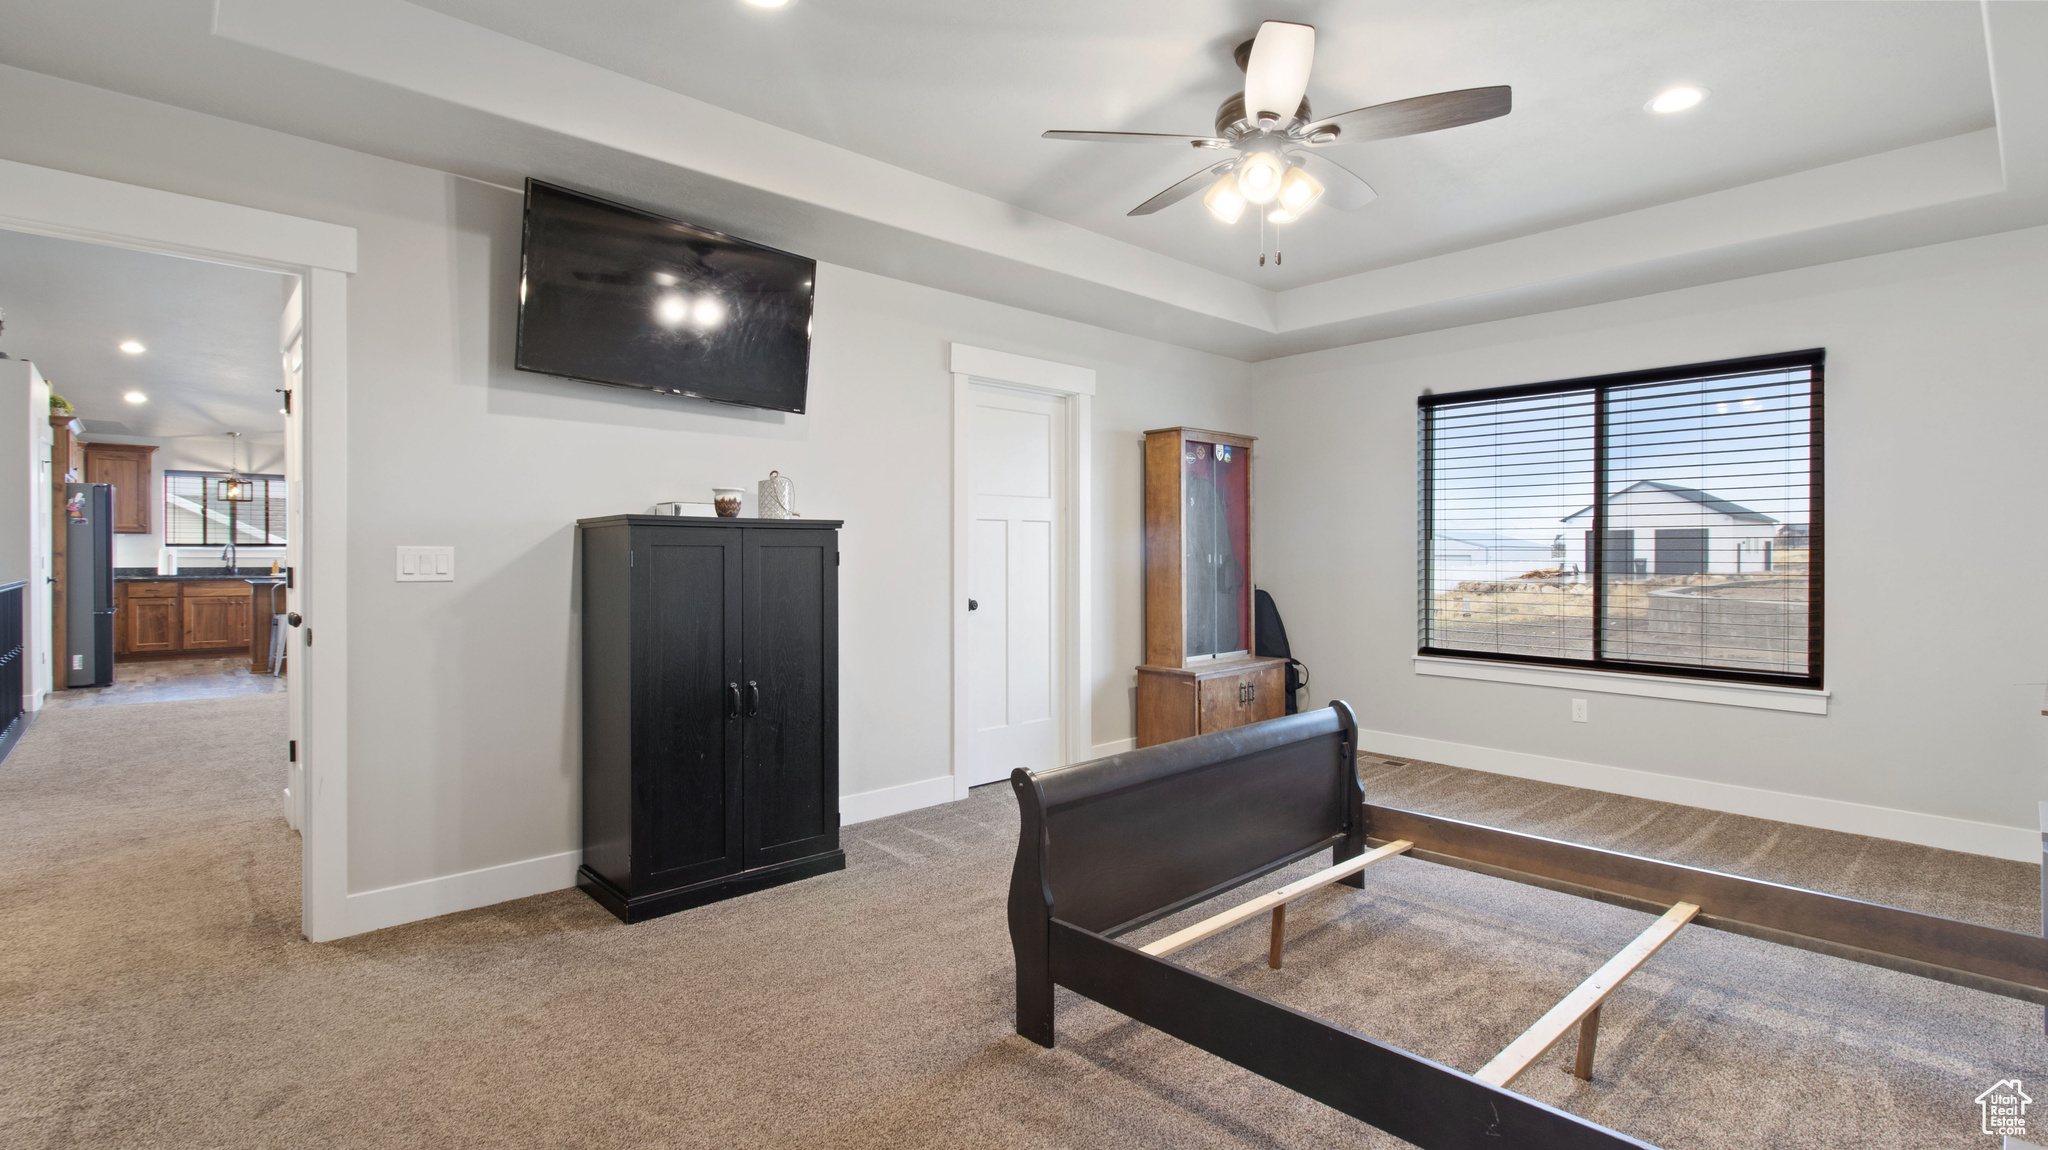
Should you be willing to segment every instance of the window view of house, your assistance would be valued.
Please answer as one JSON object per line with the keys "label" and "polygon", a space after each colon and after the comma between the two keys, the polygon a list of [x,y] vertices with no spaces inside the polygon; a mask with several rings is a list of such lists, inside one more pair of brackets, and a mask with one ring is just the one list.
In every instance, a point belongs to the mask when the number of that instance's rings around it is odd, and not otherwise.
{"label": "window view of house", "polygon": [[1819,496],[1812,483],[1819,447],[1817,353],[1748,364],[1489,393],[1424,397],[1422,405],[1421,650],[1430,653],[1799,682],[1818,681],[1821,648],[1810,605],[1820,582],[1814,550]]}

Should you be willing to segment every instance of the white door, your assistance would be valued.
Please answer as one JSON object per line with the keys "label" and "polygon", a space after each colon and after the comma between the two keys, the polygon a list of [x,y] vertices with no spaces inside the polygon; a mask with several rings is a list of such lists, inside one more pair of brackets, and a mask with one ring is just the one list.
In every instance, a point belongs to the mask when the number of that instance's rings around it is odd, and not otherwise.
{"label": "white door", "polygon": [[1040,769],[1059,765],[1061,739],[1063,602],[1061,595],[1065,401],[1060,398],[975,384],[970,389],[969,458],[968,706],[969,746],[965,783],[970,786],[1006,778],[1014,768]]}
{"label": "white door", "polygon": [[[301,423],[304,356],[303,279],[286,303],[281,323],[283,382],[284,462],[287,508],[285,564],[292,581],[283,598],[286,612],[298,612],[300,600],[298,580],[303,569],[303,496]],[[296,653],[302,650],[302,628],[285,627],[279,641],[284,649],[287,701],[289,716],[285,803],[288,825],[303,832],[305,809],[304,761],[304,672]]]}

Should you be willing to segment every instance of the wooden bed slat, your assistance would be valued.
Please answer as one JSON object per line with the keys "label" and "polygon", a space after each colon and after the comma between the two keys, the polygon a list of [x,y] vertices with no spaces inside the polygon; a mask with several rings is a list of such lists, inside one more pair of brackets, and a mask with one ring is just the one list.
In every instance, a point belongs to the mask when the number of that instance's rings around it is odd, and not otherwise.
{"label": "wooden bed slat", "polygon": [[1582,1028],[1580,1056],[1576,1064],[1586,1072],[1579,1077],[1590,1077],[1592,1039],[1597,1033],[1597,1012],[1608,995],[1700,912],[1700,906],[1680,901],[1594,973],[1473,1076],[1490,1083],[1504,1087],[1565,1036],[1571,1028],[1592,1019],[1591,1032]]}
{"label": "wooden bed slat", "polygon": [[1163,957],[1257,916],[1282,907],[1288,902],[1357,873],[1372,865],[1409,849],[1412,844],[1406,841],[1395,841],[1301,879],[1213,916],[1139,948],[1143,953],[1157,957]]}

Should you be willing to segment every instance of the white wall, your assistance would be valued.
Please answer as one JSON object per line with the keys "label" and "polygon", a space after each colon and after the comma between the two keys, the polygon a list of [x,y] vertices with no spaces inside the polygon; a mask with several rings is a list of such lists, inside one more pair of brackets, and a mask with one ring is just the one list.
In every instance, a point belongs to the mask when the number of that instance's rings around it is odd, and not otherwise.
{"label": "white wall", "polygon": [[[2048,229],[2035,229],[1626,301],[1298,356],[1261,365],[1257,424],[1264,456],[1260,573],[1283,611],[1296,654],[1312,667],[1319,698],[1348,698],[1387,751],[2028,858],[2038,800],[2048,796],[2042,683],[2048,679],[2048,531],[2042,531],[2048,430]],[[1824,716],[1416,675],[1416,396],[1594,374],[1825,346],[1826,676],[1832,700]],[[1940,547],[1899,547],[1900,523],[1939,525]],[[1591,722],[1571,723],[1568,698],[1589,697]]]}
{"label": "white wall", "polygon": [[[121,435],[93,435],[86,437],[90,442],[148,445],[159,448],[152,456],[152,477],[149,497],[151,530],[148,534],[114,534],[113,566],[157,568],[164,532],[163,497],[165,472],[169,470],[203,471],[225,473],[238,464],[244,472],[255,474],[283,474],[282,442],[263,442],[244,437],[239,460],[232,459],[236,452],[225,435],[170,438]],[[219,547],[175,547],[182,571],[222,566]],[[247,567],[269,563],[273,558],[282,561],[284,547],[241,546],[237,551],[238,566]]]}
{"label": "white wall", "polygon": [[[518,193],[17,70],[0,68],[0,157],[345,224],[359,229],[360,272],[349,282],[350,444],[350,889],[360,891],[575,850],[578,838],[578,719],[573,525],[576,518],[647,509],[660,500],[707,498],[711,485],[748,486],[775,468],[794,478],[800,513],[847,520],[841,546],[842,791],[857,794],[949,773],[951,384],[945,344],[955,340],[1096,368],[1096,742],[1131,735],[1126,686],[1140,658],[1139,432],[1176,423],[1244,427],[1250,415],[1244,364],[833,266],[820,267],[809,414],[799,416],[737,409],[519,373],[510,368],[519,248]],[[395,584],[392,549],[399,544],[455,545],[459,580],[450,584]]]}
{"label": "white wall", "polygon": [[52,434],[48,424],[49,387],[32,361],[9,359],[0,361],[0,584],[23,581],[24,649],[23,707],[29,711],[37,710],[50,687],[50,589],[46,578],[50,556],[49,520],[51,501],[48,467]]}

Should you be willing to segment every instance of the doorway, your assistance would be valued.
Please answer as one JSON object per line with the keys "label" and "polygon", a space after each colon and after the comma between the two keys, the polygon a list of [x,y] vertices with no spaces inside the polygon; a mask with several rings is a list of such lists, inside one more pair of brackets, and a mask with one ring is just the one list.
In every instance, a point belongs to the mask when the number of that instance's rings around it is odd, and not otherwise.
{"label": "doorway", "polygon": [[1065,398],[975,382],[970,390],[968,478],[970,495],[968,669],[969,759],[964,773],[969,787],[1006,778],[1014,768],[1037,770],[1060,765],[1063,590],[1064,446]]}
{"label": "doorway", "polygon": [[[294,672],[283,677],[291,738],[277,740],[277,781],[292,762],[302,773],[295,813],[283,808],[283,786],[273,792],[272,809],[299,815],[302,931],[317,942],[383,926],[404,917],[403,906],[356,906],[347,891],[346,686],[346,283],[356,264],[354,228],[0,160],[0,229],[37,237],[84,241],[89,246],[270,274],[273,284],[261,378],[270,411],[280,411],[291,532],[284,566],[291,570],[284,603],[286,615],[306,617],[306,626],[286,637]],[[299,330],[296,395],[279,394],[294,366],[284,359],[280,317]],[[312,648],[311,614],[317,609],[326,624],[320,649]],[[226,614],[216,607],[199,609],[202,624],[220,624]],[[296,283],[297,295],[286,298],[286,285]]]}
{"label": "doorway", "polygon": [[1091,632],[1089,451],[1095,374],[1091,369],[955,343],[949,349],[954,382],[954,517],[953,798],[966,798],[969,787],[1000,780],[1016,768],[1041,769],[1091,758],[1092,707],[1088,651]]}

